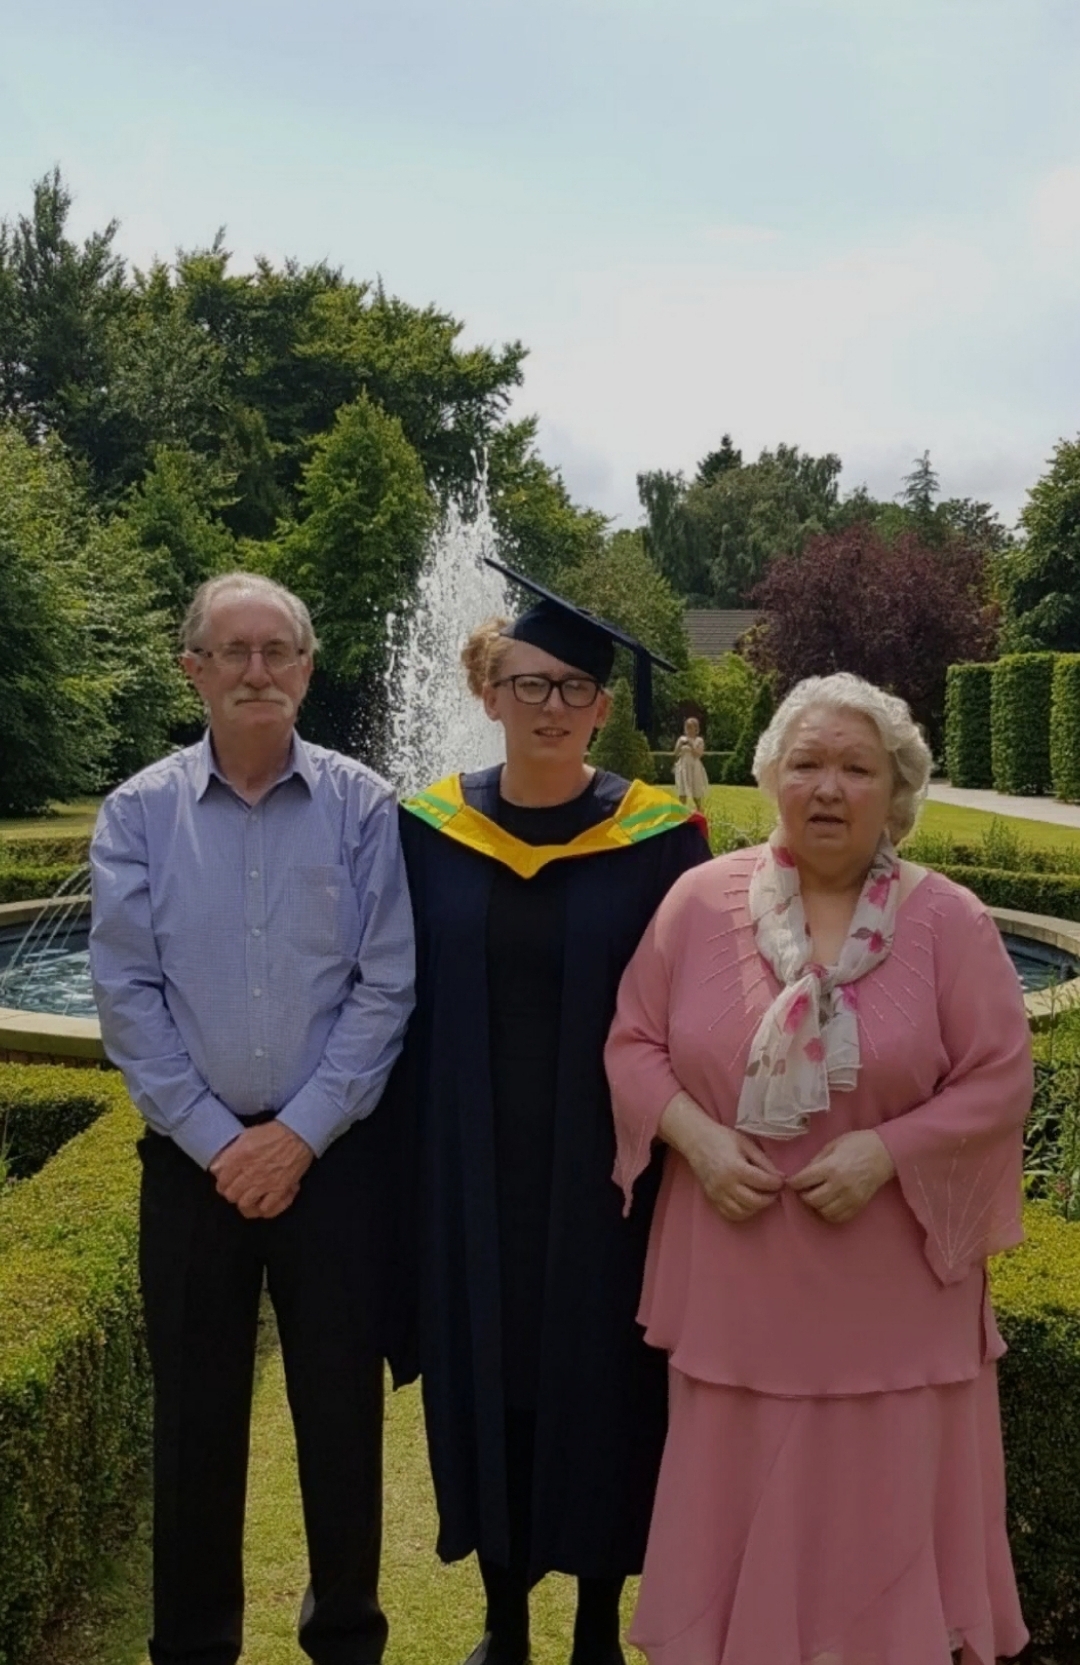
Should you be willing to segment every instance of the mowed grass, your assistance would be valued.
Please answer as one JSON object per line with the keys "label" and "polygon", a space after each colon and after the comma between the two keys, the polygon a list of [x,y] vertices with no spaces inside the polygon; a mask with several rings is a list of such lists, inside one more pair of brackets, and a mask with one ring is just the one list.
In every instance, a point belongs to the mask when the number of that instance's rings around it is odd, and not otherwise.
{"label": "mowed grass", "polygon": [[61,837],[67,834],[82,835],[92,833],[101,799],[86,799],[67,804],[54,804],[47,815],[28,818],[0,818],[0,840],[17,840],[21,838]]}
{"label": "mowed grass", "polygon": [[[941,835],[949,832],[957,843],[977,844],[994,819],[1005,824],[1024,844],[1045,848],[1080,848],[1080,829],[1017,817],[1006,816],[996,817],[984,811],[929,801],[923,806],[916,831]],[[753,787],[718,786],[710,788],[706,802],[707,811],[711,817],[754,833],[767,833],[775,823],[775,808],[764,795]]]}
{"label": "mowed grass", "polygon": [[[381,1595],[392,1628],[384,1665],[454,1665],[465,1658],[482,1633],[482,1593],[473,1560],[446,1568],[435,1556],[436,1516],[428,1471],[419,1390],[413,1386],[390,1396],[387,1404],[384,1549]],[[308,1578],[292,1430],[273,1321],[266,1317],[254,1407],[245,1559],[247,1595],[244,1665],[307,1665],[295,1637],[297,1616]],[[150,1665],[145,1645],[150,1615],[150,1510],[148,1486],[134,1500],[136,1527],[112,1559],[101,1568],[93,1588],[28,1665]],[[533,1665],[564,1665],[570,1651],[575,1587],[571,1579],[552,1575],[532,1597]],[[633,1602],[627,1592],[626,1619]]]}

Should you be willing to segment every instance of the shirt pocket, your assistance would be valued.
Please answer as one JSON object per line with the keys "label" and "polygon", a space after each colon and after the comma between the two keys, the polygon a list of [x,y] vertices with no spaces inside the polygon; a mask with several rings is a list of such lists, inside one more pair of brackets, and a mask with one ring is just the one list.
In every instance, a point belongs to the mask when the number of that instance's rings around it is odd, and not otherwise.
{"label": "shirt pocket", "polygon": [[296,865],[290,869],[288,885],[288,936],[290,945],[300,953],[318,956],[355,955],[359,945],[359,913],[349,871],[344,865]]}

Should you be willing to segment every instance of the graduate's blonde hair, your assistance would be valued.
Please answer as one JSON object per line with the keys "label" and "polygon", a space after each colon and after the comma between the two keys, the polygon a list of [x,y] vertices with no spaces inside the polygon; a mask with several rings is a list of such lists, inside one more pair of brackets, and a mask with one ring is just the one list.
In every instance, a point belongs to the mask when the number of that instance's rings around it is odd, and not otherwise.
{"label": "graduate's blonde hair", "polygon": [[504,618],[492,616],[474,628],[465,642],[460,658],[467,674],[468,687],[474,696],[480,697],[485,687],[495,681],[502,663],[513,645],[512,639],[501,634],[509,621]]}

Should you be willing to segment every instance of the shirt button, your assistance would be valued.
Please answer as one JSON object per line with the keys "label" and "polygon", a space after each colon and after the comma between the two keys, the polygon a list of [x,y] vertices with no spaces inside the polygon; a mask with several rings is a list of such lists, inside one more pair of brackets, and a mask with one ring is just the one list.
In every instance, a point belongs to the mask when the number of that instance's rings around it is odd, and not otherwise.
{"label": "shirt button", "polygon": [[253,927],[251,933],[254,937],[258,937],[261,935],[261,931],[259,927]]}
{"label": "shirt button", "polygon": [[262,993],[262,988],[257,986],[252,989],[252,993],[253,997],[260,997]]}
{"label": "shirt button", "polygon": [[260,1047],[255,1049],[255,1055],[258,1059],[264,1056],[264,1049]]}
{"label": "shirt button", "polygon": [[259,876],[259,870],[256,868],[252,868],[249,875],[253,879],[257,879]]}

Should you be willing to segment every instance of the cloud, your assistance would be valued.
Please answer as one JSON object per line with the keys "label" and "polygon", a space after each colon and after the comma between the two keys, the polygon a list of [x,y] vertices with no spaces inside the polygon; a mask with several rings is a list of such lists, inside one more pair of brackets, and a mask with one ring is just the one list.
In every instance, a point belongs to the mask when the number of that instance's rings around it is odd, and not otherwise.
{"label": "cloud", "polygon": [[631,522],[638,518],[634,476],[645,467],[688,469],[729,430],[748,455],[783,440],[843,457],[846,481],[891,496],[916,455],[929,447],[947,495],[985,495],[1011,521],[1058,436],[1080,425],[1075,399],[1080,329],[1073,319],[1080,266],[1080,165],[1069,164],[1036,179],[1025,196],[992,217],[957,223],[926,222],[889,239],[870,235],[836,252],[806,240],[708,237],[715,246],[697,256],[577,271],[547,318],[533,320],[524,406],[542,412],[553,458],[562,464],[572,490],[586,485],[575,458],[602,450],[610,460],[611,486],[591,502]]}

